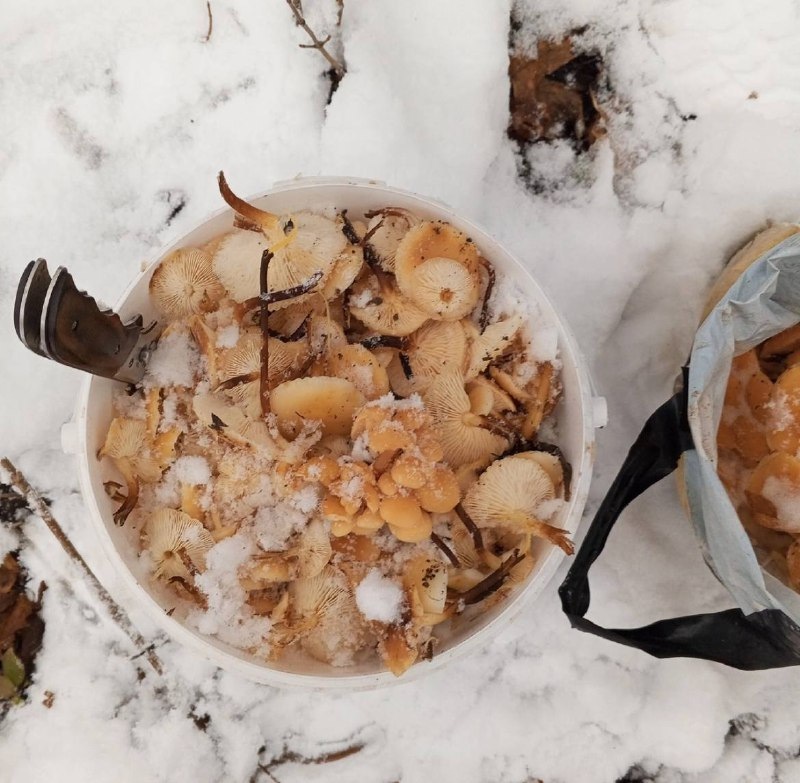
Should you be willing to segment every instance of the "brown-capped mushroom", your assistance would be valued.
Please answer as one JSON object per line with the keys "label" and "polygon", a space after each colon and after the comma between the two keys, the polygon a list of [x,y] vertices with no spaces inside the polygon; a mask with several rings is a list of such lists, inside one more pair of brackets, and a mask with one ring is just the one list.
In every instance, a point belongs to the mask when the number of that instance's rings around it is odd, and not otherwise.
{"label": "brown-capped mushroom", "polygon": [[459,373],[449,372],[434,379],[424,395],[425,404],[435,423],[435,429],[442,446],[445,461],[452,467],[456,468],[467,463],[479,461],[488,462],[493,455],[500,455],[507,447],[506,439],[484,428],[485,421],[471,411],[470,400],[464,388],[463,376]]}
{"label": "brown-capped mushroom", "polygon": [[207,312],[214,308],[224,294],[224,288],[213,271],[211,256],[202,250],[195,248],[182,248],[171,253],[162,260],[154,272],[149,284],[150,294],[157,308],[169,319],[179,318],[195,313]]}
{"label": "brown-capped mushroom", "polygon": [[147,549],[154,564],[154,576],[167,579],[179,577],[191,582],[195,572],[205,570],[205,556],[215,542],[210,532],[197,520],[178,510],[163,507],[152,514],[146,526]]}
{"label": "brown-capped mushroom", "polygon": [[540,504],[555,498],[555,489],[552,481],[544,469],[533,460],[508,457],[496,461],[490,465],[466,493],[463,502],[464,508],[479,527],[499,527],[523,534],[529,533],[545,539],[558,546],[568,554],[572,554],[573,546],[566,531],[546,523],[537,517]]}
{"label": "brown-capped mushroom", "polygon": [[398,246],[395,258],[395,272],[398,286],[401,292],[431,318],[449,320],[458,320],[465,317],[475,308],[480,296],[480,264],[478,252],[473,242],[465,235],[449,224],[438,221],[424,221],[407,232]]}
{"label": "brown-capped mushroom", "polygon": [[366,401],[363,395],[354,384],[345,379],[325,376],[292,379],[277,386],[271,392],[271,406],[283,434],[290,437],[297,434],[302,428],[304,421],[319,421],[323,434],[347,435],[350,431],[355,413]]}
{"label": "brown-capped mushroom", "polygon": [[385,369],[367,348],[357,344],[330,346],[316,361],[309,370],[310,375],[334,376],[350,381],[367,400],[374,400],[387,394],[390,390],[388,377]]}

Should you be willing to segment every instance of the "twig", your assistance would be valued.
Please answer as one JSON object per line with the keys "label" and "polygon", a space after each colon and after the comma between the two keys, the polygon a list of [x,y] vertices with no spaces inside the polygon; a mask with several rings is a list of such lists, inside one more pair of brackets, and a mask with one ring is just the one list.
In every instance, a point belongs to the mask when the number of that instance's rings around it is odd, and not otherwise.
{"label": "twig", "polygon": [[213,16],[211,7],[210,0],[207,0],[206,4],[207,8],[208,20],[208,26],[207,33],[204,39],[204,43],[208,43],[211,38],[213,30]]}
{"label": "twig", "polygon": [[260,303],[259,318],[261,333],[261,344],[260,357],[261,361],[260,378],[260,398],[262,415],[266,416],[270,411],[269,364],[269,337],[268,318],[269,312],[266,297],[268,293],[268,266],[274,254],[267,248],[262,254],[260,265]]}
{"label": "twig", "polygon": [[524,559],[525,555],[514,549],[514,553],[496,569],[467,591],[458,596],[461,601],[466,605],[475,604],[486,598],[500,588],[509,576],[512,569]]}
{"label": "twig", "polygon": [[431,541],[442,551],[454,567],[460,567],[460,562],[455,554],[439,535],[432,532],[430,536]]}
{"label": "twig", "polygon": [[[129,638],[137,648],[148,648],[148,643],[133,626],[125,611],[111,596],[100,582],[51,513],[44,501],[23,475],[9,459],[2,458],[0,465],[8,474],[10,483],[23,495],[29,506],[46,525],[68,555],[83,571],[94,588],[100,600],[105,606],[111,617]],[[154,651],[150,650],[146,657],[153,669],[159,674],[163,673],[163,668],[160,660]]]}
{"label": "twig", "polygon": [[479,552],[485,549],[481,531],[460,503],[455,508],[457,516],[472,536],[475,548]]}
{"label": "twig", "polygon": [[304,765],[321,765],[339,761],[359,753],[367,746],[358,743],[338,751],[327,753],[312,757],[307,757],[290,750],[284,750],[281,754],[265,764],[259,764],[257,771],[263,772],[273,780],[278,780],[272,775],[272,771],[286,764],[293,763]]}
{"label": "twig", "polygon": [[346,72],[345,66],[329,53],[324,45],[330,41],[330,36],[328,36],[322,41],[318,38],[305,21],[301,8],[299,0],[286,0],[294,15],[297,25],[303,29],[311,39],[312,43],[307,45],[300,44],[301,48],[310,48],[317,49],[325,58],[332,68],[337,84],[345,76]]}

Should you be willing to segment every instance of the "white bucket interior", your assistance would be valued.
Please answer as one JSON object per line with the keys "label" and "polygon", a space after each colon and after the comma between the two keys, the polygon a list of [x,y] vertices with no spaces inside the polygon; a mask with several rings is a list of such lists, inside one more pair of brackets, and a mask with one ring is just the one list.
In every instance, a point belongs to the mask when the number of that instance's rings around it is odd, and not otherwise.
{"label": "white bucket interior", "polygon": [[[166,593],[155,588],[140,570],[138,532],[129,525],[117,527],[112,520],[113,504],[104,492],[103,482],[111,477],[112,469],[95,457],[103,443],[112,417],[112,394],[118,383],[89,376],[81,391],[77,414],[77,447],[83,493],[103,547],[135,601],[173,638],[197,651],[217,665],[260,682],[280,685],[361,688],[392,684],[397,678],[381,669],[377,660],[341,670],[299,655],[268,663],[192,630],[165,613],[174,605]],[[574,534],[581,518],[589,488],[594,450],[594,428],[591,390],[584,362],[570,333],[544,293],[521,264],[477,226],[461,218],[437,202],[376,183],[341,180],[317,182],[297,180],[250,200],[270,211],[283,212],[334,207],[347,210],[351,219],[360,218],[365,211],[388,206],[404,207],[425,218],[446,220],[473,238],[483,255],[491,261],[500,275],[513,275],[544,321],[558,328],[564,393],[557,410],[558,441],[573,469],[572,498],[558,523]],[[488,611],[461,618],[447,626],[436,626],[439,642],[434,660],[417,664],[403,676],[402,682],[442,665],[493,636],[550,583],[563,554],[558,548],[540,545],[536,566],[528,581],[510,599]],[[232,227],[232,212],[225,208],[159,254],[158,258],[135,280],[121,298],[116,310],[123,318],[142,313],[146,322],[157,317],[148,297],[148,282],[159,259],[177,247],[199,245]]]}

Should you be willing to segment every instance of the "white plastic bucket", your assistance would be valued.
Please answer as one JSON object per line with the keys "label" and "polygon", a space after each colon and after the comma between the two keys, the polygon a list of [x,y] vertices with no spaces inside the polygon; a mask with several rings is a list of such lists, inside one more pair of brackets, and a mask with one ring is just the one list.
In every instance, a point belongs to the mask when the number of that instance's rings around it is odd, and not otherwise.
{"label": "white plastic bucket", "polygon": [[[258,682],[274,685],[350,689],[376,688],[399,682],[390,672],[381,670],[378,662],[340,669],[301,657],[267,663],[219,641],[196,632],[166,613],[171,605],[166,595],[150,584],[138,563],[139,539],[128,527],[117,527],[112,519],[113,505],[102,486],[111,476],[111,467],[96,458],[103,443],[112,417],[112,393],[118,383],[89,375],[81,389],[75,419],[64,427],[62,438],[64,449],[78,457],[82,493],[103,549],[125,585],[129,600],[147,613],[170,637],[194,650],[218,666]],[[391,206],[406,208],[425,218],[446,220],[470,236],[500,274],[513,275],[547,323],[557,327],[564,393],[558,408],[558,441],[573,469],[572,497],[559,524],[574,534],[579,526],[588,493],[594,457],[594,429],[605,425],[605,400],[594,397],[586,367],[572,334],[546,295],[519,261],[476,225],[458,216],[443,203],[373,181],[348,178],[314,178],[277,183],[271,190],[248,200],[265,209],[284,213],[303,209],[346,208],[351,219],[358,219],[368,210]],[[399,681],[405,682],[441,666],[492,638],[549,585],[564,555],[558,548],[541,544],[537,563],[526,584],[508,600],[483,613],[447,627],[438,625],[435,633],[440,642],[432,661],[415,664]],[[157,316],[148,297],[148,283],[159,260],[176,248],[201,245],[232,226],[232,211],[223,208],[164,250],[128,287],[115,309],[124,319],[141,312],[146,323]]]}

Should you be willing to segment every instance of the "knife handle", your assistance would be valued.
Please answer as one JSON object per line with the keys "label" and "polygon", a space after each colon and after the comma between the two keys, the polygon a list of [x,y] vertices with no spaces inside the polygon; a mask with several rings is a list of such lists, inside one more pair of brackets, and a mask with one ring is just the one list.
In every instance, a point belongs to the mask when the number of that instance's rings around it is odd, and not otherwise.
{"label": "knife handle", "polygon": [[142,324],[142,317],[138,316],[125,324],[114,311],[101,309],[94,298],[78,290],[71,275],[63,266],[56,270],[48,290],[41,315],[41,346],[47,356],[59,362],[100,376],[112,378],[119,377],[120,372],[128,361],[139,340]]}

